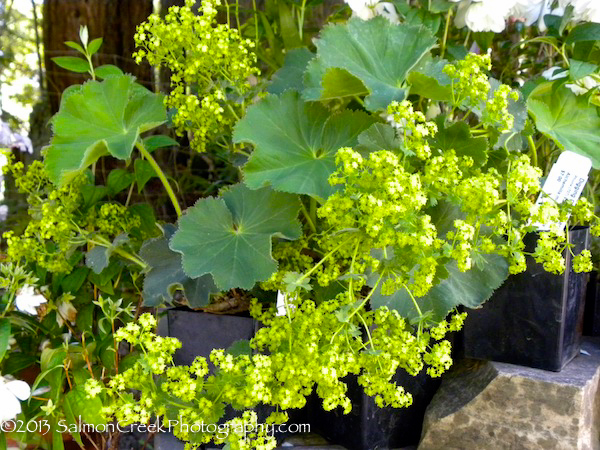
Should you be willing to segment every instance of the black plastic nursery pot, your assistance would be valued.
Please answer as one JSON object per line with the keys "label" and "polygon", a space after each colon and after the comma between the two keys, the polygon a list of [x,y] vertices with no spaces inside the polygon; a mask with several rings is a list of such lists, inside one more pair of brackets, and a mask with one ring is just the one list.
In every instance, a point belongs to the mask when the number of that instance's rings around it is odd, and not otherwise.
{"label": "black plastic nursery pot", "polygon": [[[159,322],[158,331],[159,335],[174,337],[181,341],[182,347],[174,353],[174,365],[190,365],[198,355],[208,358],[213,349],[228,349],[235,341],[251,339],[260,326],[259,322],[250,317],[222,314],[213,314],[190,310],[186,308],[168,309]],[[154,450],[184,450],[184,444],[171,433],[158,433],[154,439]],[[301,424],[306,423],[305,410],[291,410],[289,423]],[[272,407],[261,405],[255,409],[259,422],[263,422],[270,413],[274,411]],[[232,419],[238,415],[232,408],[227,407],[224,420]],[[279,441],[287,435],[275,432],[275,436]],[[223,445],[210,445],[206,448],[221,448]],[[211,371],[215,368],[209,360],[209,368]]]}
{"label": "black plastic nursery pot", "polygon": [[403,370],[399,370],[394,379],[397,384],[404,387],[406,391],[411,393],[413,397],[413,404],[405,408],[378,407],[372,397],[367,396],[359,385],[355,376],[350,376],[344,380],[348,385],[348,396],[352,402],[352,411],[348,414],[343,414],[341,408],[328,412],[323,410],[321,401],[314,393],[310,400],[308,421],[311,425],[311,431],[316,432],[334,444],[338,444],[350,450],[364,450],[387,449],[417,445],[420,439],[425,411],[442,381],[438,378],[432,378],[423,371],[418,376],[411,376]]}
{"label": "black plastic nursery pot", "polygon": [[590,277],[587,288],[584,314],[583,329],[583,336],[600,336],[600,274],[596,271],[590,272]]}
{"label": "black plastic nursery pot", "polygon": [[[236,340],[251,339],[254,335],[257,323],[253,318],[229,315],[212,314],[190,310],[185,308],[168,309],[159,322],[158,331],[159,335],[174,337],[181,341],[182,346],[174,355],[174,365],[190,365],[198,355],[208,358],[212,350],[216,348],[228,349]],[[157,433],[154,439],[154,450],[183,450],[185,444],[169,432]],[[209,360],[209,369],[215,369]]]}
{"label": "black plastic nursery pot", "polygon": [[[481,308],[469,310],[463,331],[464,357],[491,360],[553,371],[559,371],[579,353],[581,343],[586,287],[589,275],[585,273],[575,273],[572,269],[572,255],[567,251],[565,255],[567,269],[563,275],[554,275],[545,271],[542,265],[527,257],[527,270],[520,274],[510,276],[507,280]],[[572,250],[575,255],[590,247],[589,229],[585,227],[575,227],[569,231],[569,238],[574,247]],[[525,238],[526,251],[533,252],[538,238],[537,234],[532,233]]]}
{"label": "black plastic nursery pot", "polygon": [[[256,321],[249,317],[221,314],[213,314],[190,310],[185,308],[167,310],[166,315],[159,321],[159,331],[161,335],[173,337],[181,341],[182,347],[175,352],[174,361],[175,365],[190,365],[197,356],[209,357],[211,351],[216,348],[228,349],[235,341],[252,338],[258,326]],[[213,368],[209,361],[209,367]]]}

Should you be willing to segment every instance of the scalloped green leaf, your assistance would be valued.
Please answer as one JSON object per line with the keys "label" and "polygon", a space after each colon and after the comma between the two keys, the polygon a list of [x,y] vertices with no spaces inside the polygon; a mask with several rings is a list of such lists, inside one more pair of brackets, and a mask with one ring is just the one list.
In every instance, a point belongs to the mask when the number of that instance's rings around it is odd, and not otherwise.
{"label": "scalloped green leaf", "polygon": [[266,97],[259,103],[249,108],[245,116],[237,125],[234,132],[234,142],[250,142],[256,147],[244,169],[244,178],[248,187],[255,189],[270,185],[276,190],[293,193],[306,194],[323,199],[328,197],[335,189],[328,184],[328,177],[335,169],[335,154],[339,148],[356,145],[359,134],[373,123],[374,119],[366,113],[348,110],[341,113],[332,115],[325,107],[317,103],[305,103],[296,91],[287,91],[280,97],[271,95]]}
{"label": "scalloped green leaf", "polygon": [[168,224],[164,226],[164,236],[146,241],[140,250],[140,257],[151,267],[144,279],[143,290],[142,294],[145,306],[155,307],[167,302],[171,302],[176,289],[182,289],[189,306],[196,308],[204,306],[210,303],[210,295],[219,292],[210,274],[204,275],[193,280],[185,274],[182,265],[182,255],[169,249],[169,240],[177,230],[175,226]]}
{"label": "scalloped green leaf", "polygon": [[99,78],[103,79],[108,77],[111,76],[116,76],[123,75],[123,73],[119,67],[113,65],[107,64],[108,65],[103,65],[94,69],[95,75]]}
{"label": "scalloped green leaf", "polygon": [[277,264],[271,255],[272,237],[276,236],[294,240],[301,236],[301,227],[297,217],[300,207],[298,196],[274,191],[268,188],[251,190],[242,184],[236,184],[217,198],[207,198],[199,200],[193,207],[189,208],[179,220],[179,228],[170,242],[171,249],[182,254],[184,272],[192,278],[211,273],[217,286],[221,291],[236,288],[251,289],[257,281],[266,281],[277,268]]}
{"label": "scalloped green leaf", "polygon": [[130,157],[134,146],[141,133],[162,124],[167,118],[161,95],[155,94],[135,82],[133,77],[126,75],[110,77],[101,82],[91,81],[69,90],[67,95],[63,97],[59,111],[52,119],[54,135],[50,144],[45,149],[45,164],[52,182],[62,184],[93,163],[100,157],[109,154],[119,159],[126,159]]}
{"label": "scalloped green leaf", "polygon": [[472,158],[476,166],[482,166],[487,162],[488,156],[488,145],[486,137],[473,137],[471,133],[470,128],[465,122],[458,122],[453,124],[448,127],[444,127],[444,121],[441,117],[437,122],[438,126],[438,131],[431,141],[432,146],[443,151],[454,150],[457,156],[467,156]]}
{"label": "scalloped green leaf", "polygon": [[[436,322],[443,320],[453,309],[460,305],[472,308],[476,308],[489,299],[495,290],[503,284],[508,275],[508,263],[503,257],[496,255],[476,254],[474,258],[479,258],[479,262],[466,272],[461,272],[454,261],[446,264],[445,268],[448,272],[448,277],[442,280],[436,285],[423,297],[416,299],[422,312],[431,314],[430,319]],[[383,306],[396,310],[404,317],[417,320],[419,316],[409,295],[406,290],[400,290],[389,296],[381,295],[379,288],[371,299],[372,308],[379,308]]]}
{"label": "scalloped green leaf", "polygon": [[529,111],[533,117],[538,130],[556,142],[561,149],[576,152],[591,159],[595,169],[600,168],[600,120],[597,107],[588,103],[587,98],[575,96],[569,89],[562,85],[557,87],[550,83],[545,83],[535,88],[528,98],[527,103]]}
{"label": "scalloped green leaf", "polygon": [[395,129],[391,126],[387,124],[375,123],[370,127],[358,136],[358,141],[359,145],[356,149],[366,154],[371,152],[385,150],[402,150],[403,148],[402,142],[397,137]]}
{"label": "scalloped green leaf", "polygon": [[290,50],[286,55],[283,66],[275,73],[269,86],[267,92],[278,95],[290,89],[293,90],[302,91],[303,87],[303,75],[308,64],[315,56],[312,52],[305,47]]}
{"label": "scalloped green leaf", "polygon": [[347,23],[326,26],[322,32],[321,37],[315,43],[317,47],[317,57],[324,70],[332,68],[344,69],[363,83],[371,94],[366,97],[365,105],[370,111],[384,110],[390,102],[403,100],[408,92],[404,85],[409,72],[426,53],[435,45],[436,39],[427,28],[403,24],[397,25],[380,16],[370,20],[351,19]]}
{"label": "scalloped green leaf", "polygon": [[443,68],[449,63],[445,60],[430,60],[416,68],[408,75],[408,81],[410,84],[410,93],[419,95],[423,97],[439,101],[452,101],[451,79],[443,72]]}
{"label": "scalloped green leaf", "polygon": [[357,78],[344,69],[336,68],[324,68],[321,59],[313,59],[307,66],[304,76],[304,84],[305,88],[302,92],[302,97],[308,101],[326,101],[336,99],[350,98],[369,94],[369,90],[365,86],[360,79]]}

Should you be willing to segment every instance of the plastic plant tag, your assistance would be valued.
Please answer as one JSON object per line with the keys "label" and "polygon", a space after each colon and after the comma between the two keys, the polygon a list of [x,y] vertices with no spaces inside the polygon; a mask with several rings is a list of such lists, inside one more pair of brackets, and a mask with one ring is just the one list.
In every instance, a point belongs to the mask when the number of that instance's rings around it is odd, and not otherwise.
{"label": "plastic plant tag", "polygon": [[[538,198],[536,204],[540,204],[551,201],[561,204],[565,201],[575,204],[581,195],[587,181],[592,165],[591,160],[584,156],[568,151],[564,151],[559,157],[557,161],[553,166],[542,188],[542,192]],[[543,224],[537,223],[535,224],[539,231],[547,231],[551,228],[549,224]],[[564,228],[566,223],[559,224],[560,229]]]}
{"label": "plastic plant tag", "polygon": [[295,305],[291,304],[287,295],[280,291],[279,290],[277,294],[276,309],[277,309],[276,316],[283,316],[288,315],[288,311],[292,311],[295,309]]}

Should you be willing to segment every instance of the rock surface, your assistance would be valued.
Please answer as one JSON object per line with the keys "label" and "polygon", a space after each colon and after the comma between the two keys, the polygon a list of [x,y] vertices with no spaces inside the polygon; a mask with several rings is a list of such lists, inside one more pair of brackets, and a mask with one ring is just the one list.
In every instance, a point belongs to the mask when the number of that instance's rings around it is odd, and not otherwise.
{"label": "rock surface", "polygon": [[600,450],[600,444],[600,339],[584,341],[582,353],[559,373],[496,362],[479,363],[470,367],[459,366],[443,382],[427,410],[419,450],[518,449],[539,449]]}

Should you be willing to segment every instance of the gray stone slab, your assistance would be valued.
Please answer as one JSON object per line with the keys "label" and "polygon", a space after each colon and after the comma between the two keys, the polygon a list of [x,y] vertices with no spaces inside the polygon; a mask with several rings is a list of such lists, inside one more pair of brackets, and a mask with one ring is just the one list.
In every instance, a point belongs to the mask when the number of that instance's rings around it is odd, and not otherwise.
{"label": "gray stone slab", "polygon": [[530,449],[600,450],[600,400],[599,391],[600,369],[600,339],[588,340],[583,345],[583,352],[559,373],[494,362],[482,362],[460,365],[446,377],[427,410],[419,450]]}

